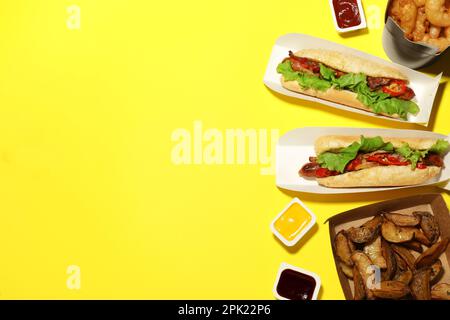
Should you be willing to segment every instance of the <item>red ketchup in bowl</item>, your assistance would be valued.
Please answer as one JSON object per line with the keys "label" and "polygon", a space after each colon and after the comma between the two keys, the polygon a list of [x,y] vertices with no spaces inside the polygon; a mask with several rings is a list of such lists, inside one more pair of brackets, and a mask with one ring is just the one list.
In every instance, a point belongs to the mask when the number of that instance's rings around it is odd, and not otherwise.
{"label": "red ketchup in bowl", "polygon": [[361,23],[361,16],[358,5],[357,0],[333,0],[333,5],[337,23],[339,28],[343,29],[352,27],[357,26]]}

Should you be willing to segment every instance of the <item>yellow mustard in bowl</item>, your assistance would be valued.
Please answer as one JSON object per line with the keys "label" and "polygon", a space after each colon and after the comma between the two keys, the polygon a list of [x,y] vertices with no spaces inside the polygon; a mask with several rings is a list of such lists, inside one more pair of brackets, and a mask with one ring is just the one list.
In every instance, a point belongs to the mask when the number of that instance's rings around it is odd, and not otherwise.
{"label": "yellow mustard in bowl", "polygon": [[312,219],[311,215],[302,207],[297,203],[293,203],[275,222],[275,229],[285,238],[290,241],[294,239],[309,223]]}
{"label": "yellow mustard in bowl", "polygon": [[315,224],[315,217],[296,197],[275,219],[272,224],[272,230],[277,237],[286,245],[291,246],[298,242],[303,235]]}

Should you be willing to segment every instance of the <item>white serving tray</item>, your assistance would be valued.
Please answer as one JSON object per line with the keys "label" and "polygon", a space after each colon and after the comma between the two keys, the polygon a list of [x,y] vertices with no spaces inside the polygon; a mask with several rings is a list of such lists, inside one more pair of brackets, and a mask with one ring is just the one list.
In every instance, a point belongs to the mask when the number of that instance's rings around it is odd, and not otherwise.
{"label": "white serving tray", "polygon": [[[446,189],[444,190],[450,191],[450,181],[445,182],[447,183],[443,182],[445,183],[441,185],[441,188]],[[450,134],[447,139],[448,140],[450,141]]]}
{"label": "white serving tray", "polygon": [[[436,94],[442,74],[442,73],[434,78],[400,65],[389,62],[375,56],[335,43],[322,39],[302,34],[295,34],[294,33],[284,35],[278,38],[273,48],[264,78],[264,84],[269,88],[274,91],[284,95],[301,99],[315,102],[343,110],[366,115],[372,117],[383,118],[388,120],[404,122],[416,123],[427,126],[430,118]],[[321,99],[298,93],[283,88],[280,82],[281,75],[276,72],[277,65],[287,56],[289,50],[295,52],[302,49],[325,49],[337,51],[360,57],[381,64],[396,68],[408,77],[410,81],[410,87],[415,91],[416,95],[415,102],[420,106],[420,112],[416,115],[409,115],[408,120],[396,119],[391,118],[328,101]]]}
{"label": "white serving tray", "polygon": [[447,183],[444,187],[445,190],[450,191],[450,183]]}
{"label": "white serving tray", "polygon": [[447,181],[447,182],[439,186],[442,188],[448,191],[450,191],[450,182]]}
{"label": "white serving tray", "polygon": [[[276,184],[279,188],[301,192],[323,194],[333,194],[354,193],[371,192],[404,188],[417,187],[418,185],[404,187],[356,188],[328,188],[320,185],[313,179],[307,179],[300,177],[298,173],[302,166],[308,162],[310,156],[315,156],[314,142],[319,137],[325,135],[356,135],[394,137],[405,137],[414,138],[419,137],[423,138],[444,139],[449,140],[448,136],[426,131],[414,130],[406,130],[359,128],[333,127],[305,127],[290,131],[281,137],[278,142],[276,149]],[[420,186],[442,183],[450,179],[450,154],[444,158],[445,167],[439,176]]]}

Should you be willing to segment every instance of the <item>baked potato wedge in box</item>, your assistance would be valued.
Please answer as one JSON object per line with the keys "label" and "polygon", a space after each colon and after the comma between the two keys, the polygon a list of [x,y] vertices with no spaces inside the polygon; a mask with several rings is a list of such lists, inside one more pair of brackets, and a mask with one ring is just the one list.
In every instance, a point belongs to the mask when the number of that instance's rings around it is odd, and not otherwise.
{"label": "baked potato wedge in box", "polygon": [[358,208],[338,214],[328,219],[331,245],[336,268],[341,286],[347,300],[374,299],[447,299],[447,293],[450,288],[450,248],[448,244],[450,237],[450,215],[446,204],[441,194],[425,194],[415,196],[385,201]]}

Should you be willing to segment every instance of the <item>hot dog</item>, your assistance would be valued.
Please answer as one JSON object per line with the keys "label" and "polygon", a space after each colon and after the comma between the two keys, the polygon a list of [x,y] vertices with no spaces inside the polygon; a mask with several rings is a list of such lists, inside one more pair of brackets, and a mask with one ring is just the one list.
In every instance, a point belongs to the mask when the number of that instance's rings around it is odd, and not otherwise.
{"label": "hot dog", "polygon": [[277,72],[281,74],[281,85],[289,90],[308,95],[393,118],[407,119],[409,114],[415,115],[420,111],[419,107],[413,100],[415,96],[413,89],[409,87],[409,82],[406,76],[394,68],[379,64],[354,56],[346,55],[339,52],[325,50],[308,49],[290,53],[277,67]]}
{"label": "hot dog", "polygon": [[322,136],[315,141],[316,156],[311,156],[308,163],[304,164],[299,171],[300,176],[304,178],[315,178],[320,185],[333,188],[350,187],[377,187],[404,186],[421,184],[439,175],[444,165],[443,158],[449,149],[449,143],[441,139],[401,138],[353,136]]}

